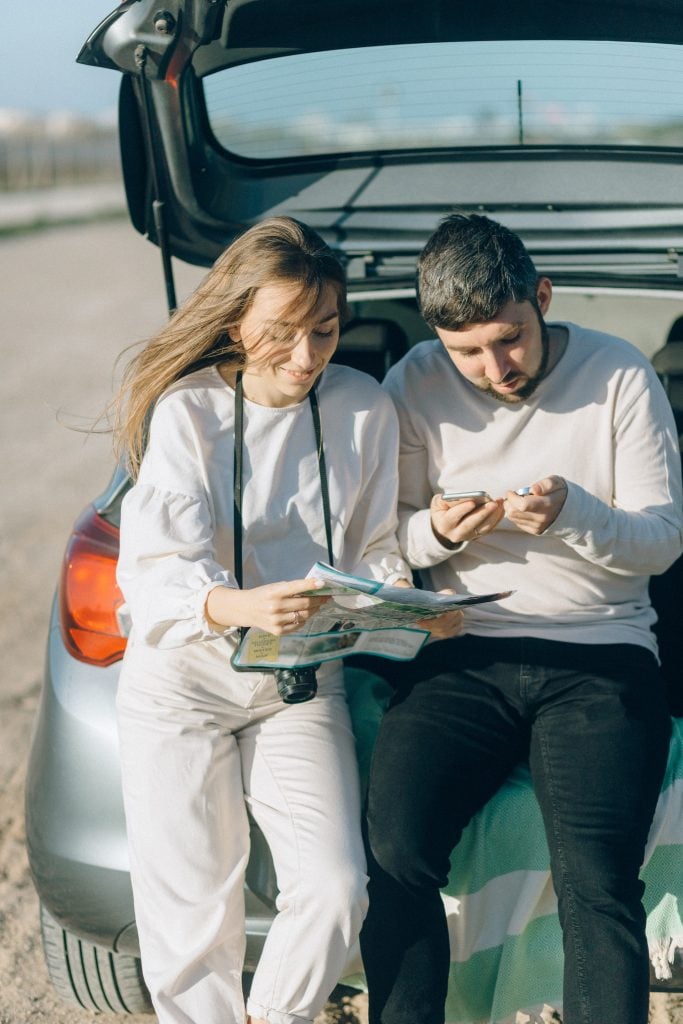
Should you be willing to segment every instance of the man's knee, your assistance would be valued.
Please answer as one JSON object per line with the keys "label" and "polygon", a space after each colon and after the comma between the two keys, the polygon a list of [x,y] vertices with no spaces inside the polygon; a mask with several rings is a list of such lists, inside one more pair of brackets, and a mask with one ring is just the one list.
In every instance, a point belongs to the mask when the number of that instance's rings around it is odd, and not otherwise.
{"label": "man's knee", "polygon": [[639,907],[644,891],[644,885],[638,874],[643,855],[638,844],[623,844],[586,843],[578,844],[576,849],[565,848],[561,857],[555,856],[551,859],[554,883],[560,903],[572,902],[611,916],[628,908]]}
{"label": "man's knee", "polygon": [[448,879],[450,849],[446,851],[440,850],[440,844],[431,841],[421,829],[404,822],[401,828],[384,820],[368,820],[369,873],[373,882],[381,874],[404,888],[412,891],[444,887]]}

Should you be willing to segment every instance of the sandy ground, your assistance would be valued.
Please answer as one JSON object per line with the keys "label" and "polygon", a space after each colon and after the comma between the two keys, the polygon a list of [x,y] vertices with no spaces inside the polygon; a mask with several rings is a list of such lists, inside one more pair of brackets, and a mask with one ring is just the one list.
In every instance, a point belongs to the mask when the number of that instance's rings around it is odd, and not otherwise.
{"label": "sandy ground", "polygon": [[[106,485],[112,464],[107,436],[81,434],[67,427],[92,424],[112,393],[115,357],[128,345],[148,334],[165,319],[159,254],[123,221],[57,229],[0,240],[0,274],[3,284],[2,320],[3,371],[0,380],[1,487],[0,492],[0,562],[4,579],[0,592],[0,660],[4,668],[0,690],[0,915],[0,1024],[84,1024],[92,1015],[61,1003],[49,984],[40,947],[37,899],[29,878],[23,833],[23,786],[26,756],[39,693],[49,609],[63,547],[72,522],[84,504]],[[339,993],[324,1015],[325,1024],[365,1024],[365,998]],[[653,995],[651,1024],[683,1024],[683,995]],[[182,297],[196,284],[202,272],[181,264],[178,268],[177,290]],[[127,1017],[131,1024],[148,1024],[153,1017]]]}

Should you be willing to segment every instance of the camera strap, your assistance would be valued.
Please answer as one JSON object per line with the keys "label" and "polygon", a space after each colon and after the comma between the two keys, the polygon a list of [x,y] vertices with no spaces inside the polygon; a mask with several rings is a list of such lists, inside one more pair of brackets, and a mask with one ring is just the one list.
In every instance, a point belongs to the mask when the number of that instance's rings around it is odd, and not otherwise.
{"label": "camera strap", "polygon": [[[239,588],[243,587],[243,561],[242,542],[243,530],[242,507],[243,477],[243,449],[244,431],[243,412],[244,406],[242,376],[242,372],[238,371],[236,379],[235,394],[235,433],[234,466],[234,572]],[[322,502],[329,564],[333,566],[332,529],[327,476],[321,422],[316,386],[308,394],[313,421],[321,488]]]}

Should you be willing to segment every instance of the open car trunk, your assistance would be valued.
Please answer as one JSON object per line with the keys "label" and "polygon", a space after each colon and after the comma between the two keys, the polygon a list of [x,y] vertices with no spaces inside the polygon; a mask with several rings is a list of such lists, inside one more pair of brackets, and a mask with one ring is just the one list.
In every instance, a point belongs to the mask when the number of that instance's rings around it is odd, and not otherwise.
{"label": "open car trunk", "polygon": [[488,2],[350,0],[345,3],[279,0],[172,0],[162,9],[150,0],[125,0],[89,37],[78,60],[121,70],[121,150],[128,203],[134,226],[181,259],[208,266],[239,231],[270,214],[292,214],[313,226],[346,258],[351,286],[412,285],[416,256],[439,218],[455,208],[489,213],[521,234],[538,264],[557,284],[680,289],[683,245],[683,61],[683,7],[675,0],[521,3]]}

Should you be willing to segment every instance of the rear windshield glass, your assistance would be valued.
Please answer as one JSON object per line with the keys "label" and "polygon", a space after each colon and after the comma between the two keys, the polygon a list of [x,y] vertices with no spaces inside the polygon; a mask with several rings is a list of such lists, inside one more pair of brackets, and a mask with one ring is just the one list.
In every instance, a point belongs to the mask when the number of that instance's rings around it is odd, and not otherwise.
{"label": "rear windshield glass", "polygon": [[227,68],[204,78],[203,83],[210,126],[219,145],[239,155],[255,159],[285,158],[314,154],[443,147],[551,145],[599,145],[680,147],[683,143],[683,67],[679,46],[614,42],[508,41],[398,45],[290,55]]}

